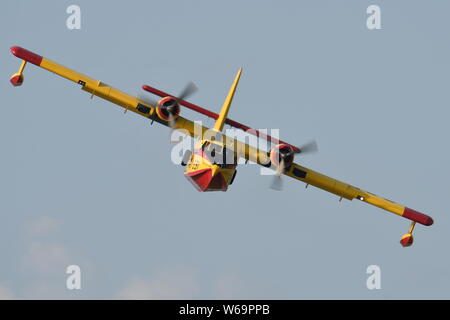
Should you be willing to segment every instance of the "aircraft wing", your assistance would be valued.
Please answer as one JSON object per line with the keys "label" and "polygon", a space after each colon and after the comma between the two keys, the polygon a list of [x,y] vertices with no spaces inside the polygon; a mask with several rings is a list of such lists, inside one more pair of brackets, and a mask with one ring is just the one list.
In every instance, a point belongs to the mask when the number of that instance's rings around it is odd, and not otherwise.
{"label": "aircraft wing", "polygon": [[[156,112],[155,107],[131,95],[112,87],[105,83],[82,74],[37,54],[21,47],[15,46],[10,48],[13,55],[21,59],[26,63],[30,63],[49,71],[76,83],[81,86],[81,89],[89,93],[93,96],[97,96],[113,103],[117,105],[163,125],[169,126],[168,121],[159,118]],[[239,157],[258,163],[268,163],[268,154],[239,140],[225,137],[226,144],[234,144],[234,147]],[[175,119],[175,128],[179,129],[183,129],[185,133],[193,137],[203,136],[210,128],[196,124],[192,121],[180,116]],[[12,85],[21,85],[16,83],[18,74],[14,74],[11,78]],[[24,70],[24,65],[21,66],[20,72]]]}
{"label": "aircraft wing", "polygon": [[346,199],[350,200],[357,199],[398,215],[408,219],[419,223],[423,225],[429,226],[433,224],[433,219],[429,216],[394,202],[348,184],[329,177],[325,175],[299,165],[294,162],[284,174],[292,178],[302,181],[308,185],[312,185]]}

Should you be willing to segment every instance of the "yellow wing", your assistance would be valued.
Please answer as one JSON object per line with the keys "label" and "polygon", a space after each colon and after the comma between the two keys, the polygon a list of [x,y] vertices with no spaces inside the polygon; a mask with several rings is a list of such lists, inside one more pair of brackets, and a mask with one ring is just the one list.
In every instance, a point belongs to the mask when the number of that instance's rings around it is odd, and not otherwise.
{"label": "yellow wing", "polygon": [[357,199],[378,207],[424,225],[428,226],[433,224],[433,219],[429,216],[406,207],[389,200],[360,189],[349,184],[337,180],[317,172],[294,163],[285,173],[288,176],[332,193],[349,200]]}
{"label": "yellow wing", "polygon": [[[155,107],[135,97],[110,86],[98,80],[89,77],[39,55],[20,47],[14,46],[10,50],[15,56],[27,62],[34,64],[80,85],[82,90],[89,92],[93,96],[97,96],[113,103],[126,109],[169,127],[168,121],[159,118],[155,111]],[[229,144],[235,144],[235,149],[239,157],[258,163],[268,163],[268,157],[266,153],[237,140],[225,137],[224,140]],[[200,137],[207,131],[212,129],[201,125],[180,116],[175,119],[175,128],[182,129],[192,137]],[[240,75],[241,69],[237,76],[229,94],[224,104],[225,108],[223,108],[228,110],[230,104]],[[23,73],[23,65],[18,73],[14,74],[11,78],[11,82]]]}

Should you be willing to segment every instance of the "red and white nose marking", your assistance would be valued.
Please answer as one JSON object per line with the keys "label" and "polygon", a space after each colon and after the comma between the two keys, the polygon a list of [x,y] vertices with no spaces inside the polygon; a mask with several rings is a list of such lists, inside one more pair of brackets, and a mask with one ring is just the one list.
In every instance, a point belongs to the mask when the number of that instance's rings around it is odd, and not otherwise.
{"label": "red and white nose marking", "polygon": [[219,168],[215,165],[212,167],[199,170],[192,172],[185,173],[186,178],[192,183],[197,190],[202,192],[205,191],[226,191],[228,187],[223,175],[218,169]]}

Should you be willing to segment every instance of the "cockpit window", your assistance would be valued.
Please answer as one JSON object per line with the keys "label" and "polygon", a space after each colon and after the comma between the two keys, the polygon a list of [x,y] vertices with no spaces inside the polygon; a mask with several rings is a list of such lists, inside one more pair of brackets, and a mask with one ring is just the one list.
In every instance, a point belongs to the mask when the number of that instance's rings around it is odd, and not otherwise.
{"label": "cockpit window", "polygon": [[234,152],[221,145],[209,142],[205,142],[202,146],[202,150],[203,150],[208,160],[212,163],[217,164],[224,168],[232,166],[236,163],[236,156]]}

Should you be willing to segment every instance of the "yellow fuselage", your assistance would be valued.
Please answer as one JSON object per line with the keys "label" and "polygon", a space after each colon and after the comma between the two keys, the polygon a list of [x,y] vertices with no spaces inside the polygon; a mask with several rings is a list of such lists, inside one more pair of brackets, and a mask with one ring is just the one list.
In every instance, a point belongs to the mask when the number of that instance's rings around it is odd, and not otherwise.
{"label": "yellow fuselage", "polygon": [[228,152],[223,143],[209,140],[199,140],[196,144],[188,164],[184,173],[185,177],[200,191],[226,191],[228,187],[233,181],[236,171],[237,159],[234,153]]}

